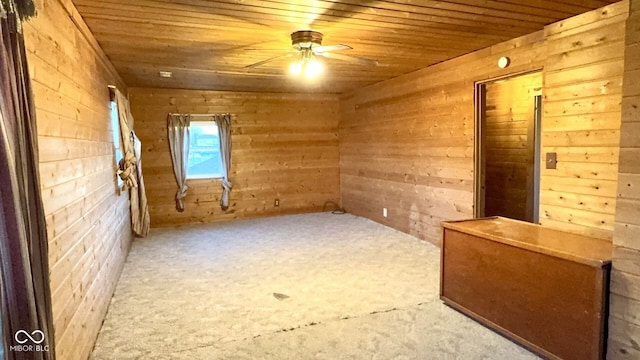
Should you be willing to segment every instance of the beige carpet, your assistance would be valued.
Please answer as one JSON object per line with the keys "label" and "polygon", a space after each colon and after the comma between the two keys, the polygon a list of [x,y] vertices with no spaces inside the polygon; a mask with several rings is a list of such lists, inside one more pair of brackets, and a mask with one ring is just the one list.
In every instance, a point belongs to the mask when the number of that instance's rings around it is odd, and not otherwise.
{"label": "beige carpet", "polygon": [[91,359],[538,359],[533,354],[442,304],[438,298],[439,274],[439,249],[430,244],[366,219],[344,214],[317,213],[167,229],[153,229],[149,237],[134,242]]}

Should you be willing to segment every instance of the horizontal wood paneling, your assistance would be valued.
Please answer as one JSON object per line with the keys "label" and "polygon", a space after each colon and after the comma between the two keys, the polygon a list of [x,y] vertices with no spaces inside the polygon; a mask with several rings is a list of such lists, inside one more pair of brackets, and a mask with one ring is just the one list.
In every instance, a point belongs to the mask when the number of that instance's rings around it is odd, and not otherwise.
{"label": "horizontal wood paneling", "polygon": [[[157,0],[73,0],[85,20],[114,64],[130,86],[235,91],[344,93],[410,72],[517,37],[542,29],[546,25],[609,4],[615,0],[513,1],[452,1],[374,0],[352,1],[323,0],[311,1],[255,0],[177,0],[173,1]],[[326,69],[320,81],[310,84],[291,79],[287,71],[291,58],[284,58],[252,68],[245,66],[283,54],[291,49],[290,32],[309,28],[320,31],[325,35],[323,44],[346,44],[354,48],[340,54],[377,59],[382,66],[364,66],[354,63],[323,58]],[[157,71],[173,71],[172,79],[160,78]]]}
{"label": "horizontal wood paneling", "polygon": [[609,326],[610,330],[608,356],[611,360],[640,358],[640,316],[640,244],[638,237],[640,226],[640,110],[636,104],[640,103],[640,90],[637,86],[640,81],[640,54],[637,50],[640,46],[640,0],[631,0],[631,10],[626,26],[626,35],[625,66],[622,107],[627,110],[622,112],[621,138],[619,162],[619,169],[615,223],[612,283],[611,288],[611,305]]}
{"label": "horizontal wood paneling", "polygon": [[92,43],[91,34],[82,30],[81,20],[70,2],[54,0],[37,1],[37,17],[24,24],[24,30],[37,117],[41,183],[49,243],[50,278],[57,359],[87,359],[92,349],[129,247],[131,236],[127,195],[116,196],[114,151],[110,125],[108,84],[124,86],[102,52]]}
{"label": "horizontal wood paneling", "polygon": [[[543,170],[541,182],[541,221],[548,226],[607,239],[612,238],[617,176],[621,90],[623,66],[624,37],[620,33],[628,12],[628,2],[624,1],[548,26],[542,31],[518,38],[390,80],[358,90],[342,97],[340,130],[341,192],[343,205],[348,211],[370,218],[434,242],[439,242],[439,221],[472,218],[474,121],[473,88],[474,82],[543,68],[543,103],[542,138],[543,152],[556,151],[559,158],[558,171]],[[442,207],[424,206],[435,189],[441,193]],[[510,56],[511,66],[500,70],[495,63],[500,56]],[[389,218],[382,217],[382,207],[388,208]],[[512,159],[522,156],[514,153]]]}
{"label": "horizontal wood paneling", "polygon": [[[579,226],[585,234],[597,235],[596,228],[606,231],[605,238],[611,239],[613,233],[616,195],[614,186],[599,185],[617,181],[619,151],[613,150],[619,147],[622,85],[622,70],[624,62],[624,35],[629,2],[621,2],[604,11],[597,11],[554,24],[544,29],[547,39],[548,55],[544,71],[544,93],[542,137],[542,160],[548,152],[557,152],[557,169],[542,169],[542,182],[540,198],[540,223],[551,226],[566,223]],[[599,201],[589,204],[585,196]],[[602,70],[590,73],[596,67]],[[564,185],[573,183],[573,189]],[[569,200],[581,198],[578,202]],[[581,20],[592,19],[589,23]]]}
{"label": "horizontal wood paneling", "polygon": [[[322,210],[326,201],[339,202],[338,98],[330,95],[247,93],[135,88],[131,92],[132,111],[136,121],[137,133],[143,143],[144,169],[152,226],[165,226],[192,223],[226,221],[234,219]],[[233,186],[230,197],[230,207],[226,212],[220,209],[221,184],[219,180],[188,180],[189,189],[185,202],[185,212],[176,212],[174,198],[177,187],[173,173],[167,138],[166,119],[169,112],[198,113],[232,113],[232,167],[230,176]],[[280,207],[273,207],[276,197],[280,202]]]}
{"label": "horizontal wood paneling", "polygon": [[[441,237],[439,223],[444,220],[468,218],[473,216],[473,144],[474,130],[473,79],[485,79],[505,74],[494,65],[502,49],[508,49],[514,71],[530,70],[542,65],[543,45],[540,32],[526,37],[512,40],[509,45],[484,50],[421,70],[409,76],[402,77],[366,88],[343,98],[340,125],[341,193],[343,205],[347,211],[373,219],[432,242],[438,242]],[[383,218],[382,207],[388,208],[388,218]]]}

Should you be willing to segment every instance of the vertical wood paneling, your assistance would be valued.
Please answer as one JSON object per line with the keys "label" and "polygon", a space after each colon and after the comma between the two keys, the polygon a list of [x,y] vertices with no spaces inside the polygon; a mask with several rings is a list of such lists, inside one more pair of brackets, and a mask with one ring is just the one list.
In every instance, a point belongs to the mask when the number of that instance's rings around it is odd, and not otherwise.
{"label": "vertical wood paneling", "polygon": [[[543,152],[557,151],[562,162],[556,171],[542,171],[540,220],[548,226],[607,239],[612,238],[618,154],[624,22],[628,13],[628,2],[624,1],[549,26],[543,31],[519,38],[362,89],[344,97],[341,106],[340,139],[341,200],[347,210],[434,242],[440,241],[440,221],[473,217],[473,210],[474,82],[543,68]],[[500,70],[496,64],[500,56],[510,56],[511,66]],[[388,208],[389,218],[382,217],[382,207]]]}
{"label": "vertical wood paneling", "polygon": [[129,247],[131,236],[127,194],[116,196],[114,155],[110,125],[108,84],[123,85],[108,64],[107,58],[91,45],[90,34],[82,32],[77,18],[69,20],[78,14],[70,3],[56,0],[37,1],[37,17],[25,24],[24,31],[38,123],[41,185],[49,240],[49,258],[55,338],[57,357],[61,359],[86,359],[92,349]]}
{"label": "vertical wood paneling", "polygon": [[[233,219],[302,212],[321,211],[326,201],[339,202],[338,97],[331,95],[310,95],[198,91],[136,88],[131,90],[132,111],[136,121],[137,133],[143,143],[145,160],[144,168],[152,226],[162,226],[191,223],[225,221]],[[185,212],[176,212],[174,198],[177,187],[173,173],[167,138],[166,117],[169,112],[196,113],[232,113],[232,165],[230,179],[233,184],[229,208],[225,213],[220,207],[221,184],[219,180],[188,180],[189,189],[185,202]],[[273,206],[276,198],[281,202],[279,207]]]}
{"label": "vertical wood paneling", "polygon": [[615,220],[613,267],[611,286],[611,305],[609,326],[610,330],[609,337],[608,359],[614,360],[640,358],[640,286],[640,242],[638,236],[640,229],[640,90],[637,86],[640,81],[640,58],[638,51],[640,47],[640,0],[631,0],[631,10],[626,27],[626,40],[625,67],[622,105],[624,110],[622,116],[617,200]]}

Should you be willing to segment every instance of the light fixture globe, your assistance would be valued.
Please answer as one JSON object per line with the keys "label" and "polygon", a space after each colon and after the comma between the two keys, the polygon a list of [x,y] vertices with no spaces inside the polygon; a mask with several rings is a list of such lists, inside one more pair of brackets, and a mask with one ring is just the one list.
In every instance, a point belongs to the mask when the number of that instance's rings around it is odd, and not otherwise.
{"label": "light fixture globe", "polygon": [[305,64],[304,75],[308,78],[313,78],[323,71],[323,69],[322,64],[315,59],[311,59],[310,61]]}
{"label": "light fixture globe", "polygon": [[[298,61],[293,62],[290,66],[290,71],[292,75],[297,76],[303,74],[307,79],[311,79],[315,77],[322,72],[323,68],[322,64],[318,61],[310,44],[308,46],[304,43],[299,43],[300,48],[299,53],[300,56]],[[314,42],[311,44],[318,44],[318,42]]]}
{"label": "light fixture globe", "polygon": [[298,75],[302,73],[303,62],[301,61],[296,61],[290,65],[290,70],[291,74],[296,75]]}
{"label": "light fixture globe", "polygon": [[509,66],[510,64],[510,58],[508,57],[503,56],[498,59],[498,67],[502,69],[503,69]]}

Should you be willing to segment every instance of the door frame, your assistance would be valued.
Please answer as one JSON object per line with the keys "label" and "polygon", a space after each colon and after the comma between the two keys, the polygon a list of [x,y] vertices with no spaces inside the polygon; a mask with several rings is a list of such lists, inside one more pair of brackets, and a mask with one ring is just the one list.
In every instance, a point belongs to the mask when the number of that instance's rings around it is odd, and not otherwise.
{"label": "door frame", "polygon": [[[486,85],[493,82],[530,74],[537,73],[543,74],[543,68],[537,68],[535,69],[513,73],[474,82],[474,175],[473,184],[474,188],[473,197],[473,214],[474,218],[480,218],[485,217],[485,192],[483,188],[483,179],[485,175],[485,159],[484,148],[482,145],[482,131],[485,120],[486,108]],[[532,142],[534,149],[533,177],[535,180],[533,186],[534,191],[533,202],[533,222],[538,224],[539,220],[540,184],[541,139],[542,121],[542,96],[535,96],[535,104],[533,128],[534,138]],[[542,89],[544,92],[544,83]]]}

